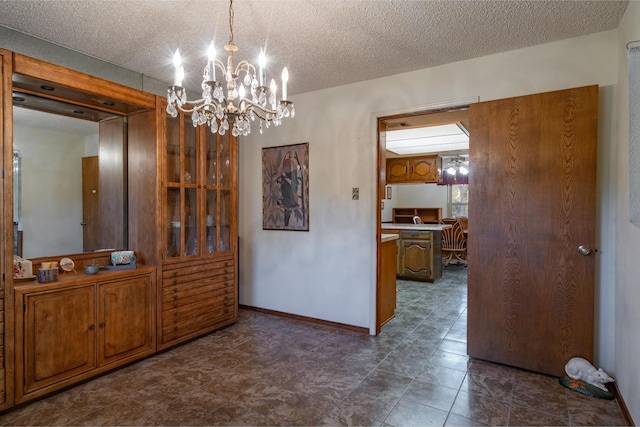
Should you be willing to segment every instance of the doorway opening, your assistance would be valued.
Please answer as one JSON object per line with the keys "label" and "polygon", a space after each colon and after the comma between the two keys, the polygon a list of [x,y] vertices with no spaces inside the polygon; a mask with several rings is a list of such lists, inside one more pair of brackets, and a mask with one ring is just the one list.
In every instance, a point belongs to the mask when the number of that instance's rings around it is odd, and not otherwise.
{"label": "doorway opening", "polygon": [[[387,159],[403,157],[438,156],[438,182],[451,166],[455,169],[454,175],[464,169],[464,175],[468,174],[469,162],[468,133],[469,125],[469,104],[477,100],[470,100],[466,103],[453,106],[378,117],[378,163],[377,180],[378,184],[377,203],[380,208],[377,215],[377,228],[380,235],[382,223],[393,223],[393,208],[440,208],[444,217],[464,216],[465,222],[468,215],[468,180],[460,183],[452,182],[443,185],[419,183],[402,183],[387,185]],[[453,125],[466,131],[466,144],[460,144],[456,136],[444,137],[442,143],[430,144],[431,147],[418,148],[408,152],[400,150],[391,151],[387,146],[387,136],[394,132],[393,141],[397,141],[398,135],[402,135],[406,130],[407,139],[413,139],[404,145],[418,147],[423,145],[415,134],[425,130],[428,134],[435,126]],[[381,263],[380,250],[380,239],[378,239],[377,248],[377,290],[380,282]],[[376,306],[381,303],[376,293]],[[452,133],[457,130],[452,126]],[[397,262],[402,262],[399,256]]]}

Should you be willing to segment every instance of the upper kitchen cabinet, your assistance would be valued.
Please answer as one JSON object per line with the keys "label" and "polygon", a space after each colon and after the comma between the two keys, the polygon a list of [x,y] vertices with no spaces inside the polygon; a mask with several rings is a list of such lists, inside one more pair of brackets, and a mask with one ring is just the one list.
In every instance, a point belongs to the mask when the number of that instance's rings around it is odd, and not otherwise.
{"label": "upper kitchen cabinet", "polygon": [[392,158],[387,158],[386,163],[386,180],[387,184],[404,183],[437,183],[439,179],[441,166],[441,159],[439,155],[429,155],[427,156],[404,157]]}

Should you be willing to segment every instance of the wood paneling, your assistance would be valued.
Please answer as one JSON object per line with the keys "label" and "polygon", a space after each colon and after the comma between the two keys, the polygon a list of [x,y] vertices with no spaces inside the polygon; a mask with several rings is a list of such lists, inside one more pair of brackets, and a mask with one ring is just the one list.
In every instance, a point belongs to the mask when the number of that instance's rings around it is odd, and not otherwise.
{"label": "wood paneling", "polygon": [[470,356],[557,376],[564,375],[564,365],[570,357],[579,356],[593,361],[594,341],[594,299],[595,255],[582,256],[577,247],[585,244],[595,250],[595,196],[598,87],[586,87],[475,104],[471,106],[470,164],[477,165],[470,172],[469,229],[473,230],[468,241],[469,272],[468,351]]}
{"label": "wood paneling", "polygon": [[123,249],[127,247],[127,164],[126,158],[127,154],[126,127],[122,116],[104,121],[99,124],[99,195],[100,217],[100,240],[101,248]]}
{"label": "wood paneling", "polygon": [[159,248],[160,244],[161,228],[159,213],[161,209],[159,191],[160,175],[159,162],[161,147],[158,141],[162,141],[162,134],[164,127],[157,125],[167,114],[162,110],[139,113],[128,118],[128,193],[129,247],[135,249],[138,262],[149,265],[159,265],[161,257]]}
{"label": "wood paneling", "polygon": [[11,90],[12,86],[12,53],[0,48],[0,145],[3,158],[3,169],[4,173],[3,186],[3,196],[0,200],[0,298],[3,308],[0,318],[2,325],[0,340],[0,356],[3,360],[0,369],[0,411],[9,407],[13,404],[14,389],[13,384],[14,361],[13,302],[13,284],[12,280],[13,272],[13,168],[8,166],[12,158],[13,144],[13,115]]}
{"label": "wood paneling", "polygon": [[[110,112],[119,115],[128,115],[138,111],[155,108],[155,96],[151,94],[63,67],[19,54],[13,52],[14,87],[19,88],[25,92],[38,94],[50,99],[72,100],[75,105],[82,105],[99,110]],[[45,92],[39,87],[44,84],[51,87],[55,90]]]}

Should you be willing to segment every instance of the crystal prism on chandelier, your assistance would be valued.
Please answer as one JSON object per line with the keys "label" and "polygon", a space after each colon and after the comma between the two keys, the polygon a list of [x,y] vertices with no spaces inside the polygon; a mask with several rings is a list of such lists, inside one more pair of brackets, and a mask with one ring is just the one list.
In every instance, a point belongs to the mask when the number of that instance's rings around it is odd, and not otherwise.
{"label": "crystal prism on chandelier", "polygon": [[[266,58],[263,50],[260,54],[258,73],[252,64],[244,59],[234,66],[234,54],[239,49],[234,45],[233,24],[233,0],[231,0],[229,10],[230,41],[224,48],[228,56],[226,65],[215,57],[215,49],[212,41],[208,53],[208,62],[203,71],[202,90],[202,99],[191,101],[187,100],[186,90],[182,86],[184,71],[178,49],[174,56],[175,75],[174,84],[167,89],[167,113],[175,118],[179,111],[191,115],[193,126],[208,125],[212,133],[223,135],[230,129],[233,136],[248,135],[251,130],[251,122],[258,119],[261,133],[264,125],[268,128],[272,124],[276,126],[280,125],[283,118],[296,116],[293,102],[287,100],[287,90],[288,72],[286,66],[282,72],[282,99],[277,101],[277,88],[275,80],[271,80],[269,88],[265,86],[266,77],[265,72]],[[225,81],[216,81],[216,68],[220,71]]]}

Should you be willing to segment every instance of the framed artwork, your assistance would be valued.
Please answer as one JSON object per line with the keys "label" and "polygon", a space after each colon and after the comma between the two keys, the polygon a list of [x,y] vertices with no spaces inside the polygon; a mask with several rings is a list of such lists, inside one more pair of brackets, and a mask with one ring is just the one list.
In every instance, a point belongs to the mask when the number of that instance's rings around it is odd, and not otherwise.
{"label": "framed artwork", "polygon": [[302,143],[298,144],[262,148],[263,205],[263,230],[278,230],[309,231],[309,174],[308,167],[309,143]]}

